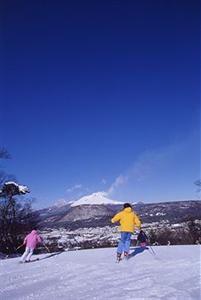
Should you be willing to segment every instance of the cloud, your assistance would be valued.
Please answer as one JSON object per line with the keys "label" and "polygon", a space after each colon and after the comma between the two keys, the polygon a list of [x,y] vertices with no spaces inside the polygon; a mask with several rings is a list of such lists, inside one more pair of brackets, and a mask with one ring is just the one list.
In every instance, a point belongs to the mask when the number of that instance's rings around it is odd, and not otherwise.
{"label": "cloud", "polygon": [[73,186],[68,188],[67,191],[69,193],[74,191],[77,190],[81,189],[83,187],[82,184],[76,184]]}
{"label": "cloud", "polygon": [[134,183],[136,183],[143,182],[146,178],[150,176],[153,171],[153,169],[154,165],[159,164],[164,158],[166,154],[162,152],[161,153],[157,151],[145,151],[147,152],[143,152],[129,168],[117,177],[111,185],[108,190],[108,194],[110,195],[114,193],[119,189],[124,187],[129,184],[130,180]]}
{"label": "cloud", "polygon": [[185,198],[183,197],[193,197],[193,178],[196,178],[196,172],[199,172],[198,162],[199,158],[199,141],[196,135],[192,135],[185,140],[173,143],[164,147],[142,152],[128,168],[115,178],[115,179],[107,191],[109,196],[114,196],[117,198],[139,199],[143,198],[148,199],[172,199],[175,197]]}
{"label": "cloud", "polygon": [[128,176],[119,175],[115,180],[110,187],[107,192],[108,194],[109,195],[113,193],[117,189],[121,186],[125,184],[126,184],[127,180],[128,180]]}

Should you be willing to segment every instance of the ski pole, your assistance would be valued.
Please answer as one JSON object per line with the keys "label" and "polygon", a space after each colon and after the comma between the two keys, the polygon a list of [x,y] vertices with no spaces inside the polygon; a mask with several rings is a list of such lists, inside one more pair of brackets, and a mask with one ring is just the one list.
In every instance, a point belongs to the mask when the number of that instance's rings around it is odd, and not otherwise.
{"label": "ski pole", "polygon": [[149,253],[155,258],[155,256],[152,251],[151,252],[149,247],[148,249]]}
{"label": "ski pole", "polygon": [[44,244],[43,244],[47,251],[50,253],[50,251],[48,247]]}
{"label": "ski pole", "polygon": [[24,246],[24,244],[22,244],[15,249],[17,250]]}
{"label": "ski pole", "polygon": [[152,247],[151,246],[150,244],[149,246],[152,251],[155,256],[156,254]]}
{"label": "ski pole", "polygon": [[155,256],[156,254],[151,245],[150,239],[148,237],[148,245],[152,251]]}

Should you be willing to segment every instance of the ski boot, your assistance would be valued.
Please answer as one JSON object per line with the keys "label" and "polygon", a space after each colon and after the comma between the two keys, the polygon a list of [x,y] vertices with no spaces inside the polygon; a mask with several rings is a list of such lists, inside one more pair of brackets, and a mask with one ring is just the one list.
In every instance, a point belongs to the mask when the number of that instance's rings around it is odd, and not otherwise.
{"label": "ski boot", "polygon": [[122,260],[121,255],[121,253],[117,253],[117,258],[116,262],[118,263]]}

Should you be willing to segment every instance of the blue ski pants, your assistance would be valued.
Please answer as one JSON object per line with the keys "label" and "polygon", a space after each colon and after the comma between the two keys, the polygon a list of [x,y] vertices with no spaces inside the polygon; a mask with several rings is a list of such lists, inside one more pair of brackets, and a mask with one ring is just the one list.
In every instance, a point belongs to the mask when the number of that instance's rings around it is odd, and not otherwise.
{"label": "blue ski pants", "polygon": [[129,252],[130,245],[131,239],[131,232],[121,232],[121,237],[119,241],[117,249],[117,253],[128,252]]}

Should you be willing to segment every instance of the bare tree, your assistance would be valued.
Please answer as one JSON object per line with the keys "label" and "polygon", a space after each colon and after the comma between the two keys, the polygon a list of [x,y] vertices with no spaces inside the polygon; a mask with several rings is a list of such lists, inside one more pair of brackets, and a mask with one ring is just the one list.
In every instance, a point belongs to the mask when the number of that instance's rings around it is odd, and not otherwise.
{"label": "bare tree", "polygon": [[[8,254],[14,252],[21,236],[23,234],[29,230],[34,226],[36,226],[37,221],[37,217],[36,213],[32,211],[31,205],[32,201],[27,199],[23,201],[21,195],[24,195],[29,192],[28,187],[17,184],[15,181],[8,181],[8,179],[11,179],[11,176],[7,175],[4,171],[0,170],[0,242],[0,251]],[[0,159],[7,159],[11,157],[4,148],[0,148]]]}
{"label": "bare tree", "polygon": [[31,206],[32,204],[31,200],[25,200],[23,201],[19,199],[15,198],[12,206],[8,205],[8,198],[1,198],[0,205],[0,238],[1,242],[0,245],[0,251],[8,254],[16,252],[16,248],[22,241],[24,233],[28,232],[30,230],[37,225],[38,220],[36,213],[32,210]]}
{"label": "bare tree", "polygon": [[5,182],[0,192],[0,230],[1,246],[1,250],[8,251],[13,251],[17,240],[17,235],[19,232],[19,228],[21,228],[20,224],[24,222],[26,225],[25,218],[26,220],[26,215],[30,214],[30,205],[20,203],[20,201],[17,196],[20,196],[21,194],[25,194],[30,191],[24,186],[20,186],[14,182]]}

